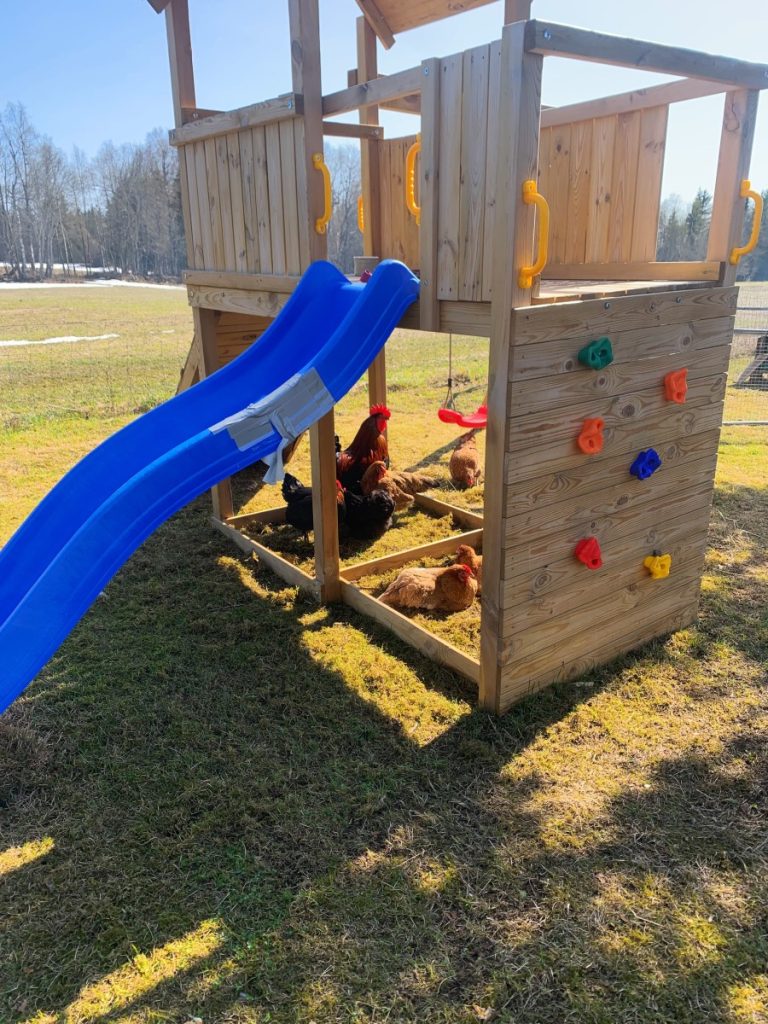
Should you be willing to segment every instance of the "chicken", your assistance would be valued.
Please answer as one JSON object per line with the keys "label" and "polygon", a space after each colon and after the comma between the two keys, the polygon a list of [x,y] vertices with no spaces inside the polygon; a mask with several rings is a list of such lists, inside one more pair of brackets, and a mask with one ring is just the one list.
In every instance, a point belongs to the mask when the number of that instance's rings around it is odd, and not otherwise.
{"label": "chicken", "polygon": [[[286,522],[304,534],[305,538],[313,528],[312,489],[301,484],[299,480],[287,472],[282,483],[282,496],[286,503]],[[344,496],[341,486],[337,480],[337,502],[339,523],[343,522],[345,517],[345,505]]]}
{"label": "chicken", "polygon": [[365,495],[369,495],[376,490],[385,490],[394,500],[396,510],[401,510],[413,504],[414,500],[413,496],[400,488],[393,478],[383,461],[375,461],[365,471],[360,482],[361,491]]}
{"label": "chicken", "polygon": [[411,495],[423,492],[437,485],[437,479],[427,475],[406,471],[398,471],[389,469],[389,476],[397,485],[401,490]]}
{"label": "chicken", "polygon": [[482,576],[483,556],[477,554],[474,548],[469,545],[462,544],[458,547],[456,557],[456,564],[462,564],[470,567],[477,581],[477,592],[479,596],[482,592]]}
{"label": "chicken", "polygon": [[439,568],[414,568],[402,570],[395,580],[388,586],[379,599],[382,603],[396,607],[454,612],[465,610],[471,606],[477,593],[477,583],[469,566],[462,564]]}
{"label": "chicken", "polygon": [[387,440],[385,434],[391,411],[382,405],[373,405],[370,410],[370,414],[363,422],[349,447],[343,450],[337,437],[336,449],[337,476],[345,488],[358,484],[367,468],[375,461],[382,461],[389,467],[389,456]]}
{"label": "chicken", "polygon": [[480,458],[474,431],[471,431],[460,438],[451,456],[449,467],[451,479],[455,485],[464,488],[473,487],[478,483],[482,474]]}
{"label": "chicken", "polygon": [[369,495],[363,495],[347,489],[344,493],[345,503],[345,522],[347,533],[351,538],[370,540],[377,539],[391,526],[395,505],[394,499],[383,490],[375,490]]}

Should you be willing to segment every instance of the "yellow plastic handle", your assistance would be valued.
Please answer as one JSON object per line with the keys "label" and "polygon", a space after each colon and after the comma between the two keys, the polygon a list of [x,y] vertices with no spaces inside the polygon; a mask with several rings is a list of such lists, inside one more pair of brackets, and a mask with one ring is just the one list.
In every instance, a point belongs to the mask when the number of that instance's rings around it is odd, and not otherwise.
{"label": "yellow plastic handle", "polygon": [[331,217],[332,209],[332,189],[330,172],[324,160],[322,153],[315,153],[312,158],[314,168],[320,171],[323,176],[324,192],[324,211],[322,216],[316,219],[315,224],[315,231],[319,234],[325,234]]}
{"label": "yellow plastic handle", "polygon": [[362,194],[358,197],[357,208],[357,222],[358,228],[361,234],[364,234],[365,230],[364,203]]}
{"label": "yellow plastic handle", "polygon": [[532,266],[525,266],[520,268],[518,281],[520,289],[528,289],[532,287],[534,277],[541,273],[547,263],[548,255],[549,227],[550,213],[547,201],[538,191],[536,182],[530,178],[523,183],[522,192],[523,203],[534,204],[538,210],[539,228],[538,253],[536,261]]}
{"label": "yellow plastic handle", "polygon": [[740,195],[743,199],[752,198],[755,207],[750,237],[746,245],[739,247],[734,247],[730,255],[730,263],[734,265],[738,264],[740,258],[755,249],[759,236],[763,213],[763,199],[761,194],[751,189],[751,183],[747,178],[741,182]]}
{"label": "yellow plastic handle", "polygon": [[406,205],[409,211],[416,221],[416,225],[420,225],[420,221],[421,207],[417,204],[415,195],[416,189],[416,159],[421,149],[421,137],[419,133],[416,140],[409,149],[406,158],[405,181],[405,191]]}

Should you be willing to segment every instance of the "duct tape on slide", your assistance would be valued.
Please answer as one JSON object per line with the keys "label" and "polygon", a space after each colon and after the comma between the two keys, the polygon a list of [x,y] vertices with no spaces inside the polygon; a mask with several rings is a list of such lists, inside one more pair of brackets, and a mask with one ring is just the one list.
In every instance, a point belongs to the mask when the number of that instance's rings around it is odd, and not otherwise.
{"label": "duct tape on slide", "polygon": [[282,437],[276,452],[262,458],[269,468],[264,480],[268,483],[275,483],[282,480],[284,473],[282,454],[284,448],[333,407],[334,400],[316,369],[312,368],[307,371],[296,375],[258,402],[249,405],[239,412],[210,427],[212,433],[227,431],[235,444],[242,451],[249,449],[265,439],[276,430]]}

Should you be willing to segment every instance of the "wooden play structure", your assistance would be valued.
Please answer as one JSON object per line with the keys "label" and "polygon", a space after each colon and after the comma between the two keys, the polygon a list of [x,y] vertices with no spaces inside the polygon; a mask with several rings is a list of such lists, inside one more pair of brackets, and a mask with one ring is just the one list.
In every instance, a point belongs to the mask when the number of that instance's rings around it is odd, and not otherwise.
{"label": "wooden play structure", "polygon": [[[595,665],[691,622],[696,616],[735,308],[737,260],[757,239],[742,244],[749,165],[759,89],[768,88],[768,67],[529,19],[531,0],[506,0],[499,39],[385,76],[377,74],[377,45],[392,46],[399,33],[489,2],[485,0],[357,0],[357,64],[341,92],[321,94],[318,0],[288,0],[293,90],[225,113],[197,107],[186,0],[149,0],[166,17],[184,216],[190,266],[185,276],[196,329],[182,384],[186,386],[232,359],[266,329],[311,261],[326,256],[325,226],[331,213],[330,186],[322,155],[324,135],[360,139],[362,167],[361,221],[366,256],[404,260],[421,278],[420,298],[400,326],[490,338],[484,516],[472,515],[430,495],[419,495],[421,508],[443,516],[452,511],[466,541],[481,545],[485,556],[480,659],[471,658],[359,589],[354,581],[373,572],[455,550],[458,536],[343,570],[339,564],[332,413],[310,430],[317,572],[312,577],[240,532],[244,519],[279,520],[283,509],[236,517],[226,480],[214,492],[214,524],[283,577],[326,601],[344,601],[478,684],[480,704],[498,713],[543,685],[580,675]],[[712,94],[724,94],[724,114],[707,258],[700,262],[658,263],[655,252],[669,105]],[[542,68],[550,55],[668,73],[675,81],[558,109],[541,106]],[[416,130],[405,138],[384,138],[380,110],[411,112]],[[371,402],[387,400],[384,355],[368,371]],[[357,111],[359,124],[333,119]]]}

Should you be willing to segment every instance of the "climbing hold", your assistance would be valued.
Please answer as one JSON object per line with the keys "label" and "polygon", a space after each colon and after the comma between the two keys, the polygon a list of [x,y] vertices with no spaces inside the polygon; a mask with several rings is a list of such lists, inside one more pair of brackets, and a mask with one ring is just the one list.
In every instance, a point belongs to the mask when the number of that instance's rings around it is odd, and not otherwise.
{"label": "climbing hold", "polygon": [[667,400],[680,404],[685,403],[687,391],[687,368],[683,368],[667,374],[664,379],[665,392]]}
{"label": "climbing hold", "polygon": [[603,434],[604,422],[603,418],[589,418],[584,421],[580,434],[577,439],[577,444],[582,452],[589,455],[602,451],[604,440]]}
{"label": "climbing hold", "polygon": [[584,538],[578,542],[574,550],[574,556],[591,570],[596,570],[602,567],[602,558],[600,546],[597,538],[593,537]]}
{"label": "climbing hold", "polygon": [[648,478],[662,465],[662,461],[655,449],[651,448],[646,451],[641,451],[630,466],[630,473],[635,476],[640,480],[644,480]]}
{"label": "climbing hold", "polygon": [[589,368],[597,370],[602,369],[608,365],[614,360],[611,342],[606,336],[590,343],[579,351],[578,356],[578,361]]}
{"label": "climbing hold", "polygon": [[646,557],[643,562],[643,566],[648,570],[653,579],[662,579],[669,576],[672,562],[671,555],[654,553],[655,554]]}
{"label": "climbing hold", "polygon": [[366,283],[372,278],[372,273],[368,268],[362,271],[359,277],[359,281],[362,283]]}

